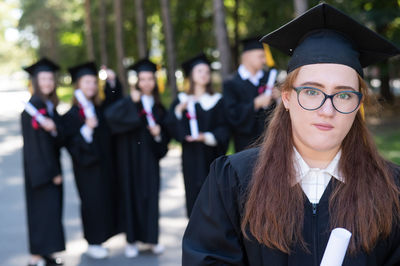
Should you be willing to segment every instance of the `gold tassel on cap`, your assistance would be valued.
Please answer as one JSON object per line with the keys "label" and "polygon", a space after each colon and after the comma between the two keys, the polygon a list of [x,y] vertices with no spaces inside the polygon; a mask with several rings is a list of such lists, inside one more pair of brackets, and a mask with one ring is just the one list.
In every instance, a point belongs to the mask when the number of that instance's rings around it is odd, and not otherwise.
{"label": "gold tassel on cap", "polygon": [[156,76],[158,89],[160,94],[163,94],[165,90],[165,85],[163,73],[159,70],[161,70],[161,64],[157,64],[157,72],[155,74]]}
{"label": "gold tassel on cap", "polygon": [[270,48],[267,44],[263,43],[264,51],[265,53],[266,63],[268,67],[272,67],[275,66],[275,62],[272,56],[272,54],[270,50]]}

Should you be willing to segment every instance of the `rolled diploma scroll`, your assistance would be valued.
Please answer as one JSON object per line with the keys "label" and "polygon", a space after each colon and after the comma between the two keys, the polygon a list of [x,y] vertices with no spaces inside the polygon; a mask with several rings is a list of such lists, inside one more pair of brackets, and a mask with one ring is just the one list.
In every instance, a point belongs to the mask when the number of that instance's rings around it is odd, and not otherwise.
{"label": "rolled diploma scroll", "polygon": [[156,124],[156,123],[152,115],[152,107],[148,98],[143,96],[141,97],[142,101],[143,107],[146,112],[146,118],[150,127],[154,127]]}
{"label": "rolled diploma scroll", "polygon": [[96,117],[96,115],[91,107],[91,104],[84,95],[82,91],[80,89],[76,89],[74,94],[76,98],[82,107],[85,115],[85,117],[89,118]]}
{"label": "rolled diploma scroll", "polygon": [[[41,125],[43,125],[45,119],[44,115],[43,115],[29,102],[25,103],[23,104],[25,104],[25,108],[24,108],[27,113],[32,117]],[[55,131],[51,131],[50,133],[53,137],[57,136],[57,132]]]}
{"label": "rolled diploma scroll", "polygon": [[341,266],[343,262],[347,249],[352,233],[347,230],[343,228],[336,228],[332,230],[332,231],[320,265],[323,266]]}
{"label": "rolled diploma scroll", "polygon": [[28,103],[25,103],[25,110],[31,117],[35,118],[38,123],[42,125],[45,119],[45,118],[30,102],[26,102]]}
{"label": "rolled diploma scroll", "polygon": [[195,103],[193,100],[189,100],[188,103],[187,110],[190,116],[189,123],[191,135],[194,139],[198,138],[199,132],[197,120],[196,115],[195,107]]}
{"label": "rolled diploma scroll", "polygon": [[276,79],[278,71],[275,69],[271,69],[269,73],[268,82],[267,80],[266,88],[264,92],[267,96],[270,96],[272,93],[272,89],[274,86]]}

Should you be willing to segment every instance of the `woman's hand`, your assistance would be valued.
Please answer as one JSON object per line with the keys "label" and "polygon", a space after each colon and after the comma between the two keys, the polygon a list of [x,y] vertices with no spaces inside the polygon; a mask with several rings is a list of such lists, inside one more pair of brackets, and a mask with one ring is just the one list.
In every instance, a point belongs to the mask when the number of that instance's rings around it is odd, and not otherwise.
{"label": "woman's hand", "polygon": [[187,102],[185,102],[178,104],[175,108],[175,112],[179,113],[183,113],[184,109],[185,111],[187,107]]}
{"label": "woman's hand", "polygon": [[56,126],[53,120],[50,118],[45,117],[45,118],[42,124],[41,125],[44,130],[48,132],[56,132],[57,130]]}
{"label": "woman's hand", "polygon": [[54,177],[53,180],[53,184],[56,185],[57,185],[57,186],[62,184],[62,176],[60,175],[58,175]]}
{"label": "woman's hand", "polygon": [[97,127],[98,125],[98,121],[96,117],[89,117],[91,118],[86,118],[85,123],[89,128],[93,129]]}
{"label": "woman's hand", "polygon": [[134,89],[132,89],[130,93],[130,94],[132,101],[136,103],[140,101],[141,95],[141,94],[138,90]]}
{"label": "woman's hand", "polygon": [[150,134],[154,137],[159,136],[161,133],[161,129],[160,125],[156,124],[155,126],[151,127],[149,126],[147,127],[150,132]]}
{"label": "woman's hand", "polygon": [[197,138],[193,138],[193,137],[189,135],[185,137],[185,140],[188,142],[203,142],[204,144],[205,140],[205,137],[203,133],[199,133],[198,137]]}

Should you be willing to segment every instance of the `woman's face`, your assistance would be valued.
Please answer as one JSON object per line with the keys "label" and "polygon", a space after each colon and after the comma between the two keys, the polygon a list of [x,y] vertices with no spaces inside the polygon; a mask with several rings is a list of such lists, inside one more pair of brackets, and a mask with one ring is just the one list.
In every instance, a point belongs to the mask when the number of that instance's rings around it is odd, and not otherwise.
{"label": "woman's face", "polygon": [[37,74],[37,76],[38,86],[41,93],[46,96],[50,95],[53,92],[55,88],[55,77],[53,72],[47,71],[42,71]]}
{"label": "woman's face", "polygon": [[[347,114],[343,114],[335,110],[330,99],[327,99],[323,105],[317,110],[309,111],[302,108],[298,102],[296,90],[291,90],[282,93],[282,98],[285,108],[289,110],[292,124],[293,138],[296,148],[301,150],[305,149],[320,152],[338,150],[343,140],[349,131],[355,118],[358,108],[354,112]],[[358,76],[355,70],[347,66],[338,64],[313,64],[301,67],[297,76],[294,82],[293,87],[307,86],[317,88],[329,95],[342,91],[349,90],[359,91],[359,85]]]}
{"label": "woman's face", "polygon": [[93,75],[85,75],[81,77],[80,76],[78,83],[79,86],[77,87],[82,91],[86,98],[90,99],[94,97],[97,94],[98,90],[97,81],[97,77]]}
{"label": "woman's face", "polygon": [[155,76],[153,72],[149,71],[140,71],[138,75],[138,87],[143,94],[147,95],[151,95],[156,85]]}
{"label": "woman's face", "polygon": [[209,84],[211,79],[211,71],[209,65],[202,63],[201,63],[194,66],[191,73],[194,84],[202,86],[205,86]]}

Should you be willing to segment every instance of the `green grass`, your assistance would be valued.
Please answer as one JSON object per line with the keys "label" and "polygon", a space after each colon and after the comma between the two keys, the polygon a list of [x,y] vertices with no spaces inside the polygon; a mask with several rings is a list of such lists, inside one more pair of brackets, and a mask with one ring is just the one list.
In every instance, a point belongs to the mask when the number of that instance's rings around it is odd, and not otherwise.
{"label": "green grass", "polygon": [[74,91],[72,87],[73,86],[65,85],[59,85],[57,89],[57,94],[60,100],[61,101],[67,103],[71,103]]}
{"label": "green grass", "polygon": [[393,129],[395,130],[386,131],[381,133],[377,133],[374,137],[379,150],[384,157],[389,160],[395,163],[400,165],[400,129]]}

